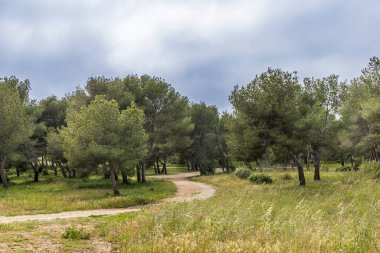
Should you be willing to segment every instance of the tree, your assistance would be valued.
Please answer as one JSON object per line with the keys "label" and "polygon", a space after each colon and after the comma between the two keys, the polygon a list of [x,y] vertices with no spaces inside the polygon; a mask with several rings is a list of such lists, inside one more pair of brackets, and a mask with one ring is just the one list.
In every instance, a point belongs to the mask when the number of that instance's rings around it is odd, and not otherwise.
{"label": "tree", "polygon": [[305,149],[306,145],[306,131],[301,123],[301,121],[304,116],[300,110],[301,92],[301,86],[299,85],[296,73],[285,72],[279,69],[270,69],[258,76],[246,86],[240,88],[236,86],[230,97],[230,100],[234,108],[235,115],[240,115],[245,119],[246,128],[252,129],[253,136],[257,136],[262,144],[264,150],[273,152],[277,160],[282,160],[293,159],[297,166],[299,177],[300,185],[306,185],[302,163],[301,156]]}
{"label": "tree", "polygon": [[215,106],[207,106],[204,102],[196,104],[193,104],[191,108],[191,120],[194,125],[194,129],[191,134],[191,138],[193,142],[190,147],[190,151],[192,155],[193,159],[193,163],[196,169],[199,169],[201,174],[213,173],[215,166],[215,161],[218,157],[218,142],[216,133],[217,131],[219,121],[219,117],[217,109]]}
{"label": "tree", "polygon": [[307,78],[304,81],[304,99],[301,103],[301,110],[305,110],[306,117],[303,122],[308,132],[307,136],[315,170],[314,173],[314,180],[320,180],[320,154],[322,148],[333,150],[333,148],[338,146],[338,141],[336,133],[338,132],[338,123],[336,117],[339,107],[341,106],[346,87],[345,83],[340,83],[337,75],[333,75],[321,79]]}
{"label": "tree", "polygon": [[6,174],[5,167],[7,160],[7,156],[9,155],[17,149],[19,145],[26,141],[31,134],[31,127],[30,129],[31,122],[26,113],[23,102],[20,97],[19,93],[15,87],[7,84],[6,82],[0,81],[0,122],[1,126],[0,131],[0,177],[4,188],[8,187],[7,175]]}
{"label": "tree", "polygon": [[103,96],[96,96],[94,100],[87,106],[82,106],[79,112],[71,111],[67,123],[67,128],[62,129],[63,143],[64,151],[70,165],[81,169],[87,172],[95,169],[100,165],[106,165],[110,171],[114,194],[119,195],[116,178],[117,174],[117,167],[126,161],[139,159],[144,152],[144,144],[146,140],[143,129],[142,124],[144,120],[142,111],[133,106],[125,110],[120,113],[116,100],[108,100]]}
{"label": "tree", "polygon": [[378,114],[380,91],[380,60],[376,57],[372,57],[367,67],[362,70],[362,76],[351,81],[343,104],[340,110],[342,125],[344,126],[339,135],[341,141],[341,145],[344,150],[359,157],[375,160],[380,160],[380,153],[379,148],[380,142],[378,125],[379,119]]}

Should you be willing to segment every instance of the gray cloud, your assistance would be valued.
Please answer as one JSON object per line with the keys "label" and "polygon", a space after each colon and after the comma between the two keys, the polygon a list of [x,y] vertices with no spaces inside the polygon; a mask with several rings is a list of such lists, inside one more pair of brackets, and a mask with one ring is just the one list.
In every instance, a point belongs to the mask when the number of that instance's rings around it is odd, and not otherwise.
{"label": "gray cloud", "polygon": [[94,75],[121,76],[134,73],[155,75],[163,77],[182,93],[194,101],[204,101],[224,109],[229,107],[228,96],[234,85],[243,85],[268,67],[279,67],[289,71],[297,70],[301,76],[322,76],[334,73],[339,74],[345,80],[359,75],[371,56],[379,54],[380,36],[376,31],[379,20],[380,2],[372,0],[357,1],[353,0],[308,0],[304,1],[288,0],[226,1],[218,0],[210,1],[132,0],[128,1],[82,0],[61,1],[57,0],[16,1],[0,1],[0,75],[16,75],[21,78],[29,78],[32,83],[32,97],[42,98],[52,94],[60,96],[74,89],[76,85],[85,83],[87,78]]}

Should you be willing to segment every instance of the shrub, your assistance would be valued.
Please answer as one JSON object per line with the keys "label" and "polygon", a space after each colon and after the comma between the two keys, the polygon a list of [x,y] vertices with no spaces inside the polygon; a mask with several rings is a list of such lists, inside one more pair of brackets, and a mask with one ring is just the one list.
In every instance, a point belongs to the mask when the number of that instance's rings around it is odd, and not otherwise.
{"label": "shrub", "polygon": [[262,174],[257,174],[259,175],[251,175],[249,178],[250,181],[254,183],[261,184],[269,184],[273,183],[273,179],[270,176]]}
{"label": "shrub", "polygon": [[238,169],[234,172],[235,176],[236,176],[241,179],[246,179],[251,175],[252,171],[250,169],[244,168],[240,168]]}
{"label": "shrub", "polygon": [[77,229],[73,227],[68,227],[62,235],[62,238],[76,240],[86,240],[90,238],[90,233],[83,230],[83,228],[79,229]]}
{"label": "shrub", "polygon": [[281,179],[286,180],[292,180],[292,176],[288,173],[287,173],[283,175],[282,175]]}
{"label": "shrub", "polygon": [[354,171],[358,171],[359,169],[358,167],[344,166],[343,167],[337,168],[336,171],[339,172],[343,172]]}
{"label": "shrub", "polygon": [[246,179],[252,174],[252,170],[251,170],[247,168],[240,168],[236,169],[234,173],[237,177],[242,179]]}
{"label": "shrub", "polygon": [[365,162],[361,164],[360,169],[363,173],[371,175],[372,178],[375,179],[380,179],[380,162],[371,161],[369,162]]}

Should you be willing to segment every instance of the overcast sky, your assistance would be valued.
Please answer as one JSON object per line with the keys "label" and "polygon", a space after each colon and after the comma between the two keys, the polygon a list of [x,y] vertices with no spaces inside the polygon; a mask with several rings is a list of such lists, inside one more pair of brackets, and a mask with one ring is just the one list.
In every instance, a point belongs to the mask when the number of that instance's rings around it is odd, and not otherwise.
{"label": "overcast sky", "polygon": [[109,77],[122,76],[129,74],[146,74],[160,76],[170,83],[180,92],[194,102],[203,101],[209,104],[216,104],[222,109],[229,108],[228,96],[234,85],[245,85],[256,75],[270,67],[277,67],[290,71],[297,70],[301,77],[310,76],[321,77],[332,73],[339,74],[342,79],[350,79],[359,75],[372,56],[380,56],[380,0],[286,0],[252,0],[248,1],[220,0],[70,0],[0,0],[0,76],[14,75],[23,79],[28,78],[32,84],[31,97],[40,99],[53,94],[60,97],[73,90],[76,85],[84,85],[88,77],[102,75]]}

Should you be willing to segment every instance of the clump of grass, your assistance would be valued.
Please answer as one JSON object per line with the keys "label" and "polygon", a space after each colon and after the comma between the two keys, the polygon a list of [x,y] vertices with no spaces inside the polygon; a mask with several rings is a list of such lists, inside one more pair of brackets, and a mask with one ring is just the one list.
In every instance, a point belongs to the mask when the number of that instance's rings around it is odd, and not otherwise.
{"label": "clump of grass", "polygon": [[236,170],[234,174],[235,174],[235,176],[241,179],[245,179],[249,178],[249,177],[252,173],[252,171],[250,169],[246,168],[240,168]]}
{"label": "clump of grass", "polygon": [[90,238],[91,234],[83,229],[84,228],[78,229],[77,229],[74,227],[68,227],[62,235],[62,238],[66,239],[77,240],[87,240]]}
{"label": "clump of grass", "polygon": [[260,174],[256,175],[252,175],[248,178],[251,182],[259,184],[269,184],[273,183],[273,179],[268,175],[263,174]]}
{"label": "clump of grass", "polygon": [[293,178],[289,173],[285,173],[287,174],[282,175],[281,179],[286,180],[292,180]]}
{"label": "clump of grass", "polygon": [[364,162],[360,167],[362,173],[369,175],[374,179],[380,179],[380,162],[372,161],[368,161],[370,162]]}
{"label": "clump of grass", "polygon": [[359,169],[358,167],[344,166],[343,167],[337,168],[336,171],[339,172],[345,172],[354,171],[358,171]]}

